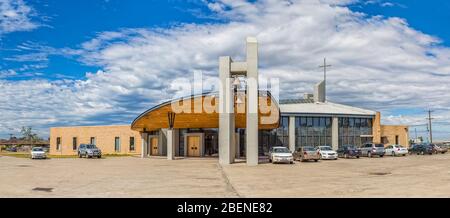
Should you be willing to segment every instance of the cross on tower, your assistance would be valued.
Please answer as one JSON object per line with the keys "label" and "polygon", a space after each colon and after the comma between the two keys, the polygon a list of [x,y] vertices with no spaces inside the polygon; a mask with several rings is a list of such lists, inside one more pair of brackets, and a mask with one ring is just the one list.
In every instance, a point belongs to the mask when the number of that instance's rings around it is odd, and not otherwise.
{"label": "cross on tower", "polygon": [[324,74],[323,87],[324,85],[323,91],[323,93],[324,99],[322,100],[326,101],[326,82],[327,76],[326,78],[327,68],[328,68],[332,66],[333,65],[327,65],[326,60],[326,58],[324,58],[324,64],[320,66],[319,67],[319,68],[323,68],[324,70]]}
{"label": "cross on tower", "polygon": [[326,60],[326,58],[324,58],[324,64],[320,66],[319,67],[319,68],[323,68],[324,70],[324,80],[326,83],[326,76],[327,68],[332,67],[332,65],[327,65]]}

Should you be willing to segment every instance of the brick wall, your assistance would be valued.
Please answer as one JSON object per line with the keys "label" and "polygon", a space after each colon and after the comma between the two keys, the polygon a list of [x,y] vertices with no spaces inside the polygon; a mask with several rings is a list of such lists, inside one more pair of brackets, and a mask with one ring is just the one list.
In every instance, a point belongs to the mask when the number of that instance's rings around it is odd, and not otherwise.
{"label": "brick wall", "polygon": [[396,137],[398,137],[398,144],[403,145],[401,146],[409,147],[409,131],[408,126],[396,125],[398,126],[390,125],[382,125],[381,128],[381,143],[385,144],[386,146],[394,144],[396,144]]}
{"label": "brick wall", "polygon": [[[73,148],[73,138],[77,137],[77,147],[81,144],[86,144],[90,143],[91,137],[95,137],[97,147],[101,149],[103,154],[141,154],[141,137],[139,132],[131,130],[130,126],[85,126],[83,127],[59,127],[50,129],[50,154],[55,155],[75,155],[78,153]],[[120,137],[120,151],[115,151],[115,137]],[[134,137],[134,144],[135,150],[130,152],[130,137]],[[61,145],[59,150],[56,149],[56,143],[59,136],[61,140]]]}

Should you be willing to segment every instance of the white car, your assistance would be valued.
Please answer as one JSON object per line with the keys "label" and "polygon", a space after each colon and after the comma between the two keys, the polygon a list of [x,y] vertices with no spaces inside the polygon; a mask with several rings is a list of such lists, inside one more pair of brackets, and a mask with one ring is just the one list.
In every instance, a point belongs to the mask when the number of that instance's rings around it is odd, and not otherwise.
{"label": "white car", "polygon": [[320,152],[321,159],[328,160],[336,160],[338,159],[338,155],[336,151],[335,151],[329,146],[319,146],[318,148],[319,154]]}
{"label": "white car", "polygon": [[33,149],[32,147],[31,154],[31,159],[46,159],[47,157],[46,153],[42,147],[34,147]]}
{"label": "white car", "polygon": [[386,155],[399,156],[406,156],[407,153],[408,155],[408,149],[400,145],[391,145],[385,148],[385,153]]}
{"label": "white car", "polygon": [[293,164],[294,162],[293,156],[291,152],[288,148],[284,147],[272,147],[272,148],[269,153],[269,161],[273,163],[288,163]]}

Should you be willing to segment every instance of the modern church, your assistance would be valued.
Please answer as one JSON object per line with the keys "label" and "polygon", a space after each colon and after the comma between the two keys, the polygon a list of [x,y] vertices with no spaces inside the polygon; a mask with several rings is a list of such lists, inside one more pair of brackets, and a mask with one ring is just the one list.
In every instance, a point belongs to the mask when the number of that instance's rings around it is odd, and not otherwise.
{"label": "modern church", "polygon": [[[258,44],[255,38],[248,37],[247,42],[247,60],[243,62],[235,62],[229,57],[220,57],[219,62],[220,86],[218,93],[209,93],[171,100],[153,107],[140,115],[128,125],[120,126],[102,126],[56,127],[50,129],[50,155],[77,155],[77,149],[80,144],[94,144],[102,150],[103,154],[116,154],[139,155],[143,158],[155,156],[166,157],[171,160],[181,157],[216,157],[222,165],[234,163],[236,159],[246,160],[248,166],[257,165],[261,157],[266,156],[270,148],[276,146],[284,146],[293,151],[303,146],[317,146],[328,145],[336,149],[343,145],[352,145],[359,146],[368,142],[409,146],[409,131],[408,126],[381,125],[379,112],[333,103],[326,100],[326,85],[324,80],[314,86],[314,94],[304,94],[304,99],[276,100],[269,91],[260,91],[258,83]],[[245,79],[245,88],[238,87],[241,83],[239,78]]]}

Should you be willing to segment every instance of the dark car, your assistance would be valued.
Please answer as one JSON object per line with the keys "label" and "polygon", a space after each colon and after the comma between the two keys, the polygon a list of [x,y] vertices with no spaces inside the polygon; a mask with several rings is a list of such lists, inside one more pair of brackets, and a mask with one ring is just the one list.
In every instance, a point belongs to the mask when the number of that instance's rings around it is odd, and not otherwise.
{"label": "dark car", "polygon": [[11,152],[17,152],[17,148],[15,147],[8,147],[7,146],[6,151]]}
{"label": "dark car", "polygon": [[361,150],[352,145],[345,145],[337,149],[338,157],[348,158],[353,157],[360,158],[361,154]]}
{"label": "dark car", "polygon": [[422,155],[427,154],[432,155],[433,153],[433,147],[429,145],[423,144],[414,144],[416,145],[411,145],[413,146],[409,149],[409,153],[411,154],[415,154]]}

